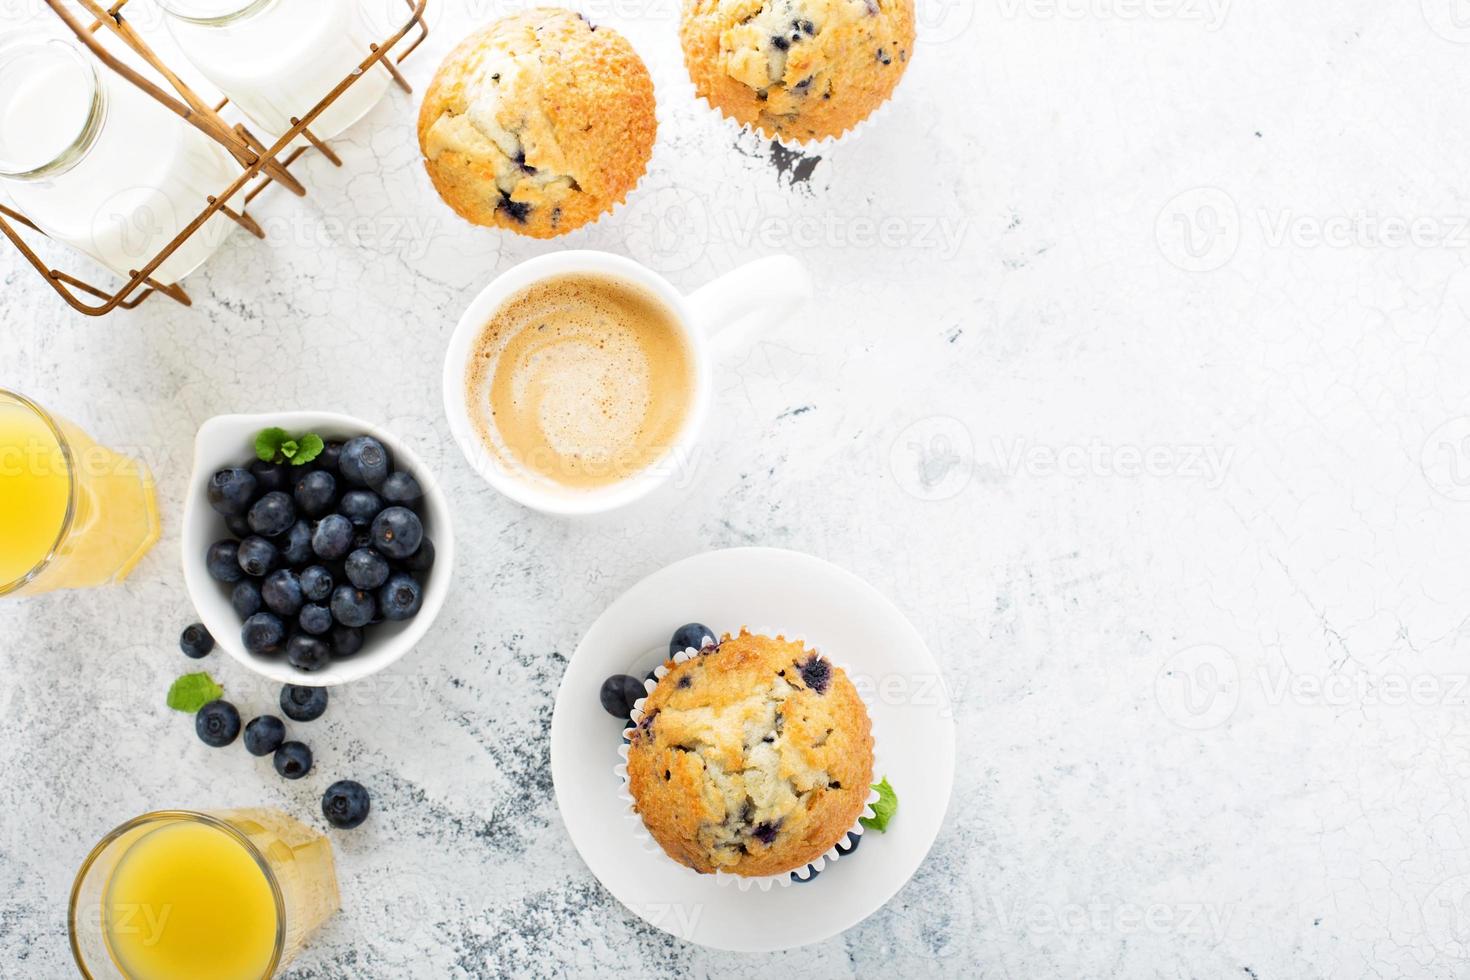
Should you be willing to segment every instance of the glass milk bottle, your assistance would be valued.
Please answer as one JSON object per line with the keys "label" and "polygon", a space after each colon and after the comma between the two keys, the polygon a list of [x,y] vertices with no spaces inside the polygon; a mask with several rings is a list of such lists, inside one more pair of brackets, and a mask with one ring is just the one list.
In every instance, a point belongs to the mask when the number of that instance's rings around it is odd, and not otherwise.
{"label": "glass milk bottle", "polygon": [[[261,129],[270,144],[291,128],[291,118],[301,118],[367,58],[375,41],[361,0],[156,0],[166,13],[171,33],[193,65]],[[331,139],[364,116],[383,98],[393,78],[381,64],[376,64],[312,123],[310,131],[320,139]]]}
{"label": "glass milk bottle", "polygon": [[[145,265],[207,206],[207,198],[224,190],[242,171],[226,150],[115,73],[97,65],[91,55],[72,41],[35,34],[20,34],[0,41],[0,194],[10,198],[23,214],[51,237],[83,251],[124,279]],[[218,212],[151,275],[168,286],[195,270],[223,243],[235,226],[230,219]]]}

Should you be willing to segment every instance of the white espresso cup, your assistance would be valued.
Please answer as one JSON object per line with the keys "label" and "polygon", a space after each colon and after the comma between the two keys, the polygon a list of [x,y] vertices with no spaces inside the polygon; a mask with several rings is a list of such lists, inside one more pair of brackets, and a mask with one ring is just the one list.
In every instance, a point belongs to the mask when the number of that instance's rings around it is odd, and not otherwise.
{"label": "white espresso cup", "polygon": [[[589,250],[568,250],[529,259],[498,276],[465,311],[450,341],[443,374],[444,405],[453,436],[469,462],[493,488],[520,504],[544,512],[563,515],[584,515],[605,512],[638,501],[676,473],[690,469],[710,405],[714,373],[712,341],[723,330],[753,314],[780,315],[811,296],[811,281],[803,265],[791,256],[772,256],[748,263],[685,296],[659,275],[636,261],[611,253]],[[468,363],[487,325],[508,300],[542,280],[570,274],[599,276],[628,282],[648,290],[664,304],[686,340],[693,363],[694,385],[689,411],[675,439],[654,463],[607,486],[584,489],[559,486],[509,465],[483,440],[470,416],[467,400]]]}

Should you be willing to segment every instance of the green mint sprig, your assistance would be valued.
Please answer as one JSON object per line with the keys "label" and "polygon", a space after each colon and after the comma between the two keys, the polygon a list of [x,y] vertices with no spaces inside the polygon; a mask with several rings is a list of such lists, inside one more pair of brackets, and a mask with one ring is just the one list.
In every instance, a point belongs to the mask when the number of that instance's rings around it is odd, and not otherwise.
{"label": "green mint sprig", "polygon": [[183,675],[173,682],[167,694],[167,706],[174,710],[194,714],[205,705],[220,698],[225,691],[209,674],[200,672]]}
{"label": "green mint sprig", "polygon": [[281,427],[264,428],[255,438],[256,455],[263,461],[273,463],[287,462],[295,466],[305,465],[318,457],[326,446],[323,438],[314,433],[306,433],[294,438]]}
{"label": "green mint sprig", "polygon": [[898,810],[898,799],[896,793],[885,776],[880,782],[872,787],[879,793],[879,799],[868,805],[873,813],[873,817],[861,816],[859,822],[866,828],[880,832],[885,832],[889,823]]}

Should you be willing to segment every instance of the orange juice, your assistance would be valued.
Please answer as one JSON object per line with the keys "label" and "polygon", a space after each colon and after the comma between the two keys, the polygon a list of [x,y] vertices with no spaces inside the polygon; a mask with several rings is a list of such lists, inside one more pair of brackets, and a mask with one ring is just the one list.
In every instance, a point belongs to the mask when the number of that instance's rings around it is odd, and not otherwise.
{"label": "orange juice", "polygon": [[23,397],[0,389],[0,594],[34,594],[57,589],[89,587],[123,579],[159,537],[159,526],[151,474],[140,462],[98,445],[72,423],[51,416]]}
{"label": "orange juice", "polygon": [[206,813],[175,811],[146,814],[113,831],[89,856],[74,885],[69,919],[73,952],[84,977],[101,980],[264,980],[292,958],[340,905],[330,842],[326,837],[282,813],[262,808]]}
{"label": "orange juice", "polygon": [[126,976],[150,980],[195,980],[204,976],[226,980],[259,980],[267,974],[274,956],[278,924],[272,883],[252,853],[226,832],[206,824],[183,821],[154,829],[132,844],[113,872],[105,894],[102,914],[113,959]]}

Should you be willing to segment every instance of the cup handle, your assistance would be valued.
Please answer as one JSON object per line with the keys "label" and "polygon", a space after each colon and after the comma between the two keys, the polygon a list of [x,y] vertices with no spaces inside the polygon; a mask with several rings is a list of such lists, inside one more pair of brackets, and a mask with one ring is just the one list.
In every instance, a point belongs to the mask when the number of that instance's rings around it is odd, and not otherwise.
{"label": "cup handle", "polygon": [[729,327],[753,313],[762,312],[774,316],[791,311],[812,297],[811,277],[800,260],[788,255],[776,255],[755,260],[737,268],[693,292],[688,298],[696,324],[711,338],[724,333]]}

